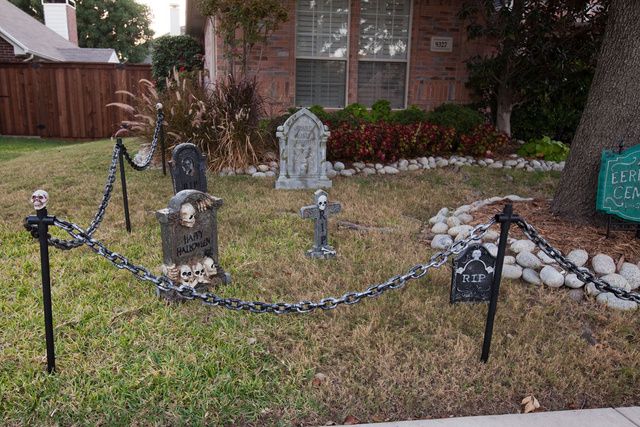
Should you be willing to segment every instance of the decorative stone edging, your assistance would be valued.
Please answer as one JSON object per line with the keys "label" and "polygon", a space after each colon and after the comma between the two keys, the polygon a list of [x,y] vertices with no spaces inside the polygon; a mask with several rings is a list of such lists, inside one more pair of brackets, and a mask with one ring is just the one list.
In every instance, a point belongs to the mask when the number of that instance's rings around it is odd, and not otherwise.
{"label": "decorative stone edging", "polygon": [[[585,294],[596,297],[596,301],[609,307],[620,310],[634,310],[639,307],[636,302],[619,299],[614,294],[599,292],[592,283],[586,285],[572,273],[568,274],[543,252],[531,240],[508,238],[509,247],[504,262],[502,277],[515,280],[519,279],[530,284],[559,288],[564,287],[568,288],[572,299],[581,300]],[[431,239],[431,247],[438,250],[445,249],[454,242],[467,237],[473,227],[468,224],[474,220],[472,213],[485,206],[497,202],[507,200],[516,202],[533,200],[513,195],[503,197],[493,197],[462,206],[452,211],[444,207],[428,221],[435,236]],[[612,286],[631,291],[640,288],[640,265],[624,262],[617,265],[611,256],[599,253],[591,256],[583,249],[574,249],[565,256],[580,267],[587,266],[600,277]],[[489,229],[482,240],[484,246],[493,256],[497,256],[499,233]]]}
{"label": "decorative stone edging", "polygon": [[[540,160],[528,160],[513,154],[504,160],[496,160],[489,158],[476,159],[470,156],[459,156],[453,155],[448,158],[444,157],[422,157],[414,159],[403,159],[389,164],[375,163],[354,162],[348,167],[342,162],[325,162],[326,171],[329,178],[340,176],[348,177],[356,175],[394,175],[402,172],[433,169],[454,166],[477,166],[498,169],[521,169],[527,171],[563,171],[566,162],[556,162]],[[218,175],[222,176],[247,175],[258,178],[278,175],[278,163],[272,160],[271,162],[248,167],[243,169],[224,168]]]}

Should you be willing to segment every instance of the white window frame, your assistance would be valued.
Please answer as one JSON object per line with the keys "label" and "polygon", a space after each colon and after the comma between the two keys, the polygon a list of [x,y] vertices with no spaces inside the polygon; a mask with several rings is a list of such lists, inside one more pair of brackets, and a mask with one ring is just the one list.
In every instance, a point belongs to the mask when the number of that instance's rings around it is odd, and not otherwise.
{"label": "white window frame", "polygon": [[[414,10],[414,0],[409,0],[409,15],[407,49],[407,54],[405,59],[397,59],[369,58],[361,57],[358,52],[357,62],[379,62],[390,63],[394,62],[399,63],[406,63],[405,74],[404,102],[402,108],[392,108],[392,110],[399,110],[406,109],[408,104],[409,83],[411,59],[412,29]],[[359,51],[360,35],[360,30],[361,24],[358,27],[358,49]],[[358,98],[358,94],[356,92],[356,99]]]}
{"label": "white window frame", "polygon": [[298,56],[297,52],[298,33],[297,29],[298,21],[297,23],[298,0],[296,0],[294,10],[295,21],[294,26],[294,78],[293,82],[294,90],[294,102],[297,107],[309,107],[312,105],[297,105],[297,88],[296,84],[297,74],[297,60],[317,60],[322,61],[326,60],[335,61],[345,61],[345,84],[344,101],[342,107],[322,107],[334,110],[344,108],[348,105],[349,82],[350,56],[351,35],[352,0],[348,0],[347,25],[347,33],[346,54],[345,58],[320,57],[306,56],[308,55]]}

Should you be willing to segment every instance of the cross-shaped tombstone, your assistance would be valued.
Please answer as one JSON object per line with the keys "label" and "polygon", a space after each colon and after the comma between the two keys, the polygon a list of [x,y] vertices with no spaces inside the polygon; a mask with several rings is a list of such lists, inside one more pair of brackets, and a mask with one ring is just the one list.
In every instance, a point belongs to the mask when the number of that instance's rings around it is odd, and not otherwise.
{"label": "cross-shaped tombstone", "polygon": [[328,202],[328,193],[323,190],[318,190],[314,193],[315,199],[315,204],[301,208],[300,213],[301,217],[306,219],[309,218],[315,219],[314,236],[314,246],[305,254],[312,258],[319,258],[324,259],[336,257],[336,251],[328,244],[328,219],[330,214],[335,214],[341,212],[341,204],[338,202]]}

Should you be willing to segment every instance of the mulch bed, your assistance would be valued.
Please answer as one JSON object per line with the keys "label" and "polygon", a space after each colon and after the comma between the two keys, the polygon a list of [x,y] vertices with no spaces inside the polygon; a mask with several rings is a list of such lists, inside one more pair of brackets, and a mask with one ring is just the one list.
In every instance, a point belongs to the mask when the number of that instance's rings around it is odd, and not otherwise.
{"label": "mulch bed", "polygon": [[[529,202],[520,202],[512,204],[514,211],[537,229],[544,238],[565,254],[574,249],[584,249],[592,256],[598,253],[603,253],[611,256],[618,264],[625,261],[636,263],[640,262],[640,239],[635,239],[635,232],[623,231],[612,231],[609,238],[606,237],[606,226],[600,227],[578,224],[568,221],[553,215],[550,208],[550,200],[535,199]],[[504,202],[498,202],[486,206],[473,213],[475,224],[482,222],[503,209]],[[512,226],[509,236],[520,239],[525,237],[518,226]]]}

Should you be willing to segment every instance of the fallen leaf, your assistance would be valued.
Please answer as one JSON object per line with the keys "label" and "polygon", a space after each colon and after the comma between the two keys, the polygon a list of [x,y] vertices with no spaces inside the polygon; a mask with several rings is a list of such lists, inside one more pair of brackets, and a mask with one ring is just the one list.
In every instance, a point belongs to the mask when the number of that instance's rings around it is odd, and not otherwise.
{"label": "fallen leaf", "polygon": [[345,419],[343,423],[345,425],[351,425],[360,424],[360,420],[355,417],[351,415],[348,415]]}
{"label": "fallen leaf", "polygon": [[530,413],[535,411],[540,408],[540,404],[536,398],[532,395],[531,395],[524,398],[521,403],[522,412],[526,414],[526,413]]}
{"label": "fallen leaf", "polygon": [[251,345],[255,344],[257,341],[257,339],[252,337],[250,338],[248,338],[247,341],[248,344]]}
{"label": "fallen leaf", "polygon": [[327,378],[328,378],[327,375],[326,375],[322,373],[317,373],[314,377],[312,381],[312,385],[315,386],[319,386],[326,382]]}

